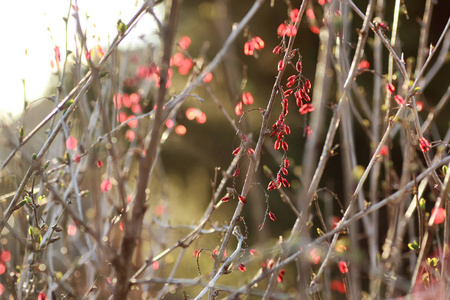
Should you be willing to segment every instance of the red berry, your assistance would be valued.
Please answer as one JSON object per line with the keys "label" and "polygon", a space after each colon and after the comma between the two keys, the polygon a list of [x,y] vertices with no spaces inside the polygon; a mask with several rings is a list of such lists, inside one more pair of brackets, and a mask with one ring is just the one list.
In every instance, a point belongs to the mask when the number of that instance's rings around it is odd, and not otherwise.
{"label": "red berry", "polygon": [[273,221],[277,220],[276,219],[276,217],[274,213],[270,212],[269,215],[270,219]]}
{"label": "red berry", "polygon": [[285,65],[284,64],[283,60],[280,60],[278,63],[277,70],[278,68],[278,72],[279,71],[283,70]]}

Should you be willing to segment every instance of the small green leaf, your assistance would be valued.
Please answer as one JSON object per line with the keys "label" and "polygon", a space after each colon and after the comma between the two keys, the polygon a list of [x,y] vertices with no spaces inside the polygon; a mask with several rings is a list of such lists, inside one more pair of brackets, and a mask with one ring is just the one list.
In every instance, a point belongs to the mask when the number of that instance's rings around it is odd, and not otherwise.
{"label": "small green leaf", "polygon": [[324,235],[324,232],[319,228],[317,228],[317,232],[319,235],[320,236]]}
{"label": "small green leaf", "polygon": [[45,195],[42,195],[38,197],[38,203],[42,203],[40,202],[42,201],[45,199]]}
{"label": "small green leaf", "polygon": [[66,109],[70,107],[74,102],[74,99],[72,99],[68,100],[64,105],[65,110]]}
{"label": "small green leaf", "polygon": [[412,243],[408,243],[408,246],[411,250],[415,251],[419,249],[419,245],[418,245],[417,241],[414,240]]}
{"label": "small green leaf", "polygon": [[435,257],[431,258],[428,258],[427,261],[428,265],[432,267],[435,267],[437,264],[439,260],[440,259],[438,259]]}
{"label": "small green leaf", "polygon": [[127,25],[125,23],[124,24],[120,18],[117,22],[117,29],[120,35],[123,35],[127,29]]}
{"label": "small green leaf", "polygon": [[421,198],[419,202],[420,208],[421,210],[425,210],[425,208],[426,200],[423,198]]}
{"label": "small green leaf", "polygon": [[19,132],[19,141],[21,142],[23,140],[24,134],[24,130],[23,126],[21,126]]}

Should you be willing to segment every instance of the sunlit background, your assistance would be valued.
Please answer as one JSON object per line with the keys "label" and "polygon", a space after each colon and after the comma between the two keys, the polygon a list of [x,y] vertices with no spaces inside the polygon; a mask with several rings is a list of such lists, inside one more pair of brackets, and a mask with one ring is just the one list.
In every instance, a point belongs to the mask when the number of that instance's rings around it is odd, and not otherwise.
{"label": "sunlit background", "polygon": [[[19,116],[24,110],[24,96],[30,102],[43,96],[52,72],[51,62],[54,58],[54,46],[60,47],[61,55],[61,61],[64,61],[66,32],[64,18],[68,16],[71,1],[52,0],[44,1],[13,1],[9,2],[7,8],[0,9],[0,18],[2,25],[2,47],[0,47],[0,87],[2,91],[0,98],[0,118],[8,121]],[[88,46],[93,47],[94,43],[98,43],[106,50],[109,44],[117,33],[116,24],[119,18],[127,23],[136,12],[141,4],[140,1],[101,0],[91,1],[77,1],[83,30],[87,30]],[[126,38],[119,48],[124,49],[129,49],[146,46],[142,38],[147,41],[154,35],[155,22],[147,13],[139,23],[137,28]],[[74,50],[75,46],[74,38],[76,23],[72,15],[74,10],[70,9],[69,24],[67,32],[67,44],[69,50]],[[162,10],[164,6],[160,6],[155,9]]]}

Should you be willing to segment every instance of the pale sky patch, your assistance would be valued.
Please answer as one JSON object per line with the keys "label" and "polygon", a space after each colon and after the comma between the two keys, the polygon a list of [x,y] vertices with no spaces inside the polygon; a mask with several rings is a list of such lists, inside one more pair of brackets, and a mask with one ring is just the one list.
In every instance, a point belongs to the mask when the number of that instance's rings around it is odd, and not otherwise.
{"label": "pale sky patch", "polygon": [[[0,48],[0,86],[2,93],[0,97],[0,118],[5,118],[10,114],[15,117],[19,116],[22,112],[24,103],[24,90],[22,80],[25,80],[27,101],[31,101],[42,97],[52,71],[50,62],[54,57],[54,45],[61,47],[61,60],[65,59],[65,23],[62,17],[67,17],[70,1],[58,0],[34,1],[27,0],[25,1],[9,1],[0,8],[0,20],[2,20],[2,36],[3,44]],[[79,0],[78,4],[80,17],[83,29],[87,29],[88,47],[93,48],[97,42],[106,50],[109,44],[117,33],[116,24],[119,18],[127,23],[139,8],[143,1],[127,0]],[[156,40],[155,32],[156,26],[152,17],[147,13],[133,31],[124,41],[119,48],[123,50],[144,47],[146,43],[139,37],[144,36],[145,41]],[[75,20],[72,16],[74,10],[70,11],[68,35],[68,50],[75,50],[74,36],[76,25]],[[163,5],[158,5],[156,9],[159,15],[162,15]],[[91,35],[96,35],[95,40]],[[99,43],[98,36],[101,38]]]}

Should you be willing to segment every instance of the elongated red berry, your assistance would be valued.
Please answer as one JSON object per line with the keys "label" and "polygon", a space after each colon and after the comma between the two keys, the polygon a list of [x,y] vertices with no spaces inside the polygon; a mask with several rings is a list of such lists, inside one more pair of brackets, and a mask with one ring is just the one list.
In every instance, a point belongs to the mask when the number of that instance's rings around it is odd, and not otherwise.
{"label": "elongated red berry", "polygon": [[289,77],[288,77],[287,81],[289,82],[294,81],[297,79],[297,75],[293,75]]}
{"label": "elongated red berry", "polygon": [[403,98],[401,97],[403,96],[397,95],[394,97],[394,99],[397,103],[397,104],[401,105],[401,106],[405,104],[405,102]]}
{"label": "elongated red berry", "polygon": [[269,216],[272,221],[276,221],[276,217],[274,213],[270,212],[269,215]]}
{"label": "elongated red berry", "polygon": [[253,43],[251,42],[246,42],[244,45],[244,54],[250,56],[252,56],[254,53],[255,47]]}
{"label": "elongated red berry", "polygon": [[310,93],[308,92],[310,92],[311,84],[310,80],[308,78],[305,82],[305,84],[304,84],[306,92]]}
{"label": "elongated red berry", "polygon": [[277,187],[273,181],[270,181],[267,189],[270,191],[271,191],[277,188]]}
{"label": "elongated red berry", "polygon": [[427,152],[429,151],[431,146],[429,142],[426,138],[422,137],[420,140],[420,145],[419,145],[422,152]]}
{"label": "elongated red berry", "polygon": [[280,140],[277,139],[274,144],[274,150],[279,150],[281,145],[281,144]]}
{"label": "elongated red berry", "polygon": [[303,115],[308,113],[314,111],[314,106],[310,104],[304,104],[300,107],[299,111],[301,115],[302,114]]}
{"label": "elongated red berry", "polygon": [[387,92],[391,95],[395,92],[395,86],[392,84],[388,84],[386,87]]}
{"label": "elongated red berry", "polygon": [[289,25],[286,29],[286,36],[291,37],[291,36],[295,36],[297,33],[297,28],[293,25]]}
{"label": "elongated red berry", "polygon": [[293,90],[291,89],[289,89],[284,92],[284,96],[287,97],[293,93]]}
{"label": "elongated red berry", "polygon": [[290,187],[290,185],[288,181],[286,180],[288,179],[283,178],[281,179],[283,186],[288,187]]}
{"label": "elongated red berry", "polygon": [[286,34],[287,28],[285,24],[283,23],[281,24],[280,24],[277,30],[277,34],[280,36],[284,36]]}
{"label": "elongated red berry", "polygon": [[242,100],[245,105],[250,105],[254,103],[254,99],[251,93],[249,92],[244,92],[242,95]]}
{"label": "elongated red berry", "polygon": [[257,36],[252,39],[252,40],[254,47],[256,50],[260,50],[264,48],[265,44],[263,40],[258,36]]}
{"label": "elongated red berry", "polygon": [[299,10],[300,9],[293,9],[290,14],[291,22],[294,23],[298,20]]}
{"label": "elongated red berry", "polygon": [[291,134],[291,130],[289,126],[286,124],[284,128],[284,132],[288,135]]}
{"label": "elongated red berry", "polygon": [[275,46],[272,52],[274,54],[279,54],[281,51],[281,47],[279,46]]}
{"label": "elongated red berry", "polygon": [[246,270],[245,264],[241,263],[238,267],[241,272],[245,272]]}

